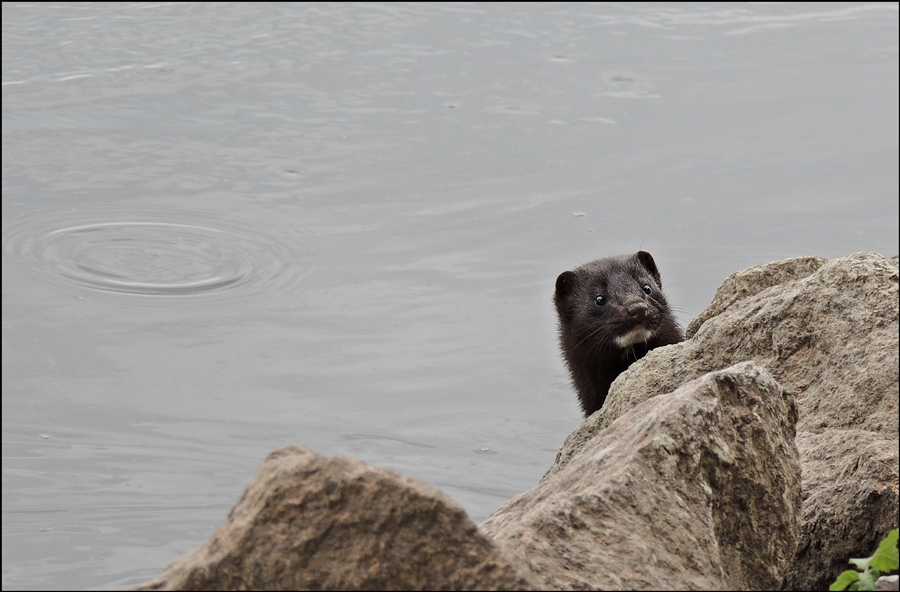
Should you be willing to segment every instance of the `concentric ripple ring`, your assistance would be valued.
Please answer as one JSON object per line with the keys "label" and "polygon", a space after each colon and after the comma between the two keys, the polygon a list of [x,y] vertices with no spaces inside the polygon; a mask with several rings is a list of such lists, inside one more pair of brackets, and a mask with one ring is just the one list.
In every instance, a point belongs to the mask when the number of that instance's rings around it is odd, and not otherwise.
{"label": "concentric ripple ring", "polygon": [[58,230],[45,235],[43,259],[54,267],[59,274],[88,287],[107,291],[149,295],[184,295],[221,289],[247,280],[253,272],[252,264],[236,246],[240,244],[231,233],[199,226],[152,222],[120,222],[86,225]]}
{"label": "concentric ripple ring", "polygon": [[[239,225],[215,215],[158,208],[93,207],[63,212],[38,211],[22,216],[9,215],[3,221],[3,245],[4,267],[9,264],[33,277],[63,283],[118,298],[117,302],[145,306],[188,306],[199,316],[245,313],[270,310],[295,303],[300,284],[310,271],[304,230],[274,231],[266,219],[244,220]],[[127,295],[139,300],[120,300]]]}

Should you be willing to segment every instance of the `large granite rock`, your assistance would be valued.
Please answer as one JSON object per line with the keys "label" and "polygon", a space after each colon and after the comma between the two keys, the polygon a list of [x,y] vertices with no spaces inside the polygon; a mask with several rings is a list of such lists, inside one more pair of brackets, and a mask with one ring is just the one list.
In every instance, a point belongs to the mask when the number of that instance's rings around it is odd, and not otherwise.
{"label": "large granite rock", "polygon": [[690,322],[686,330],[686,338],[690,339],[705,322],[723,312],[736,302],[755,295],[767,288],[807,277],[827,263],[828,259],[815,256],[791,258],[755,266],[728,276],[718,289],[710,305]]}
{"label": "large granite rock", "polygon": [[436,489],[390,470],[375,468],[348,457],[324,457],[304,448],[288,446],[271,453],[221,527],[207,542],[171,563],[157,578],[134,589],[143,590],[233,590],[256,589],[285,590],[315,589],[348,590],[466,590],[529,589],[535,587],[516,572],[481,533],[458,505]]}
{"label": "large granite rock", "polygon": [[856,430],[828,430],[820,434],[799,433],[796,441],[802,464],[803,516],[801,524],[801,541],[790,572],[783,586],[785,590],[826,590],[840,573],[853,567],[847,563],[849,558],[870,556],[890,530],[898,527],[898,467],[900,456],[897,439],[885,439],[874,433]]}
{"label": "large granite rock", "polygon": [[709,307],[688,326],[686,342],[654,350],[623,373],[613,384],[605,406],[582,423],[566,440],[544,480],[564,468],[596,435],[648,398],[671,391],[686,381],[742,360],[753,360],[766,368],[798,402],[798,446],[802,454],[804,514],[794,573],[783,582],[786,589],[824,589],[847,565],[848,558],[866,556],[897,522],[898,365],[898,257],[886,258],[874,253],[861,253],[830,261],[815,257],[790,259],[756,267],[734,274],[723,283]]}
{"label": "large granite rock", "polygon": [[506,503],[477,529],[458,506],[435,489],[398,474],[343,457],[323,457],[303,448],[285,447],[269,456],[223,525],[209,541],[169,565],[160,576],[137,589],[585,589],[824,589],[847,565],[847,558],[868,556],[898,519],[898,260],[869,252],[839,259],[797,258],[751,268],[726,279],[709,308],[689,325],[687,342],[653,350],[614,381],[604,408],[585,420],[567,439],[541,483]]}
{"label": "large granite rock", "polygon": [[543,589],[772,589],[778,585],[796,548],[800,515],[800,464],[794,443],[796,411],[793,400],[763,368],[749,361],[690,382],[674,392],[643,402],[589,441],[565,465],[534,488],[505,503],[479,528],[499,544],[504,553],[526,568]]}
{"label": "large granite rock", "polygon": [[[745,286],[741,292],[751,295],[733,300],[733,290],[723,290],[730,305],[715,300],[709,308],[719,312],[698,326],[693,325],[694,335],[685,342],[653,350],[622,373],[613,384],[604,407],[588,418],[568,437],[548,475],[560,469],[585,442],[641,402],[659,394],[670,392],[689,380],[749,359],[763,365],[797,401],[799,415],[798,430],[816,433],[829,429],[859,429],[876,432],[889,439],[898,438],[898,365],[898,260],[873,253],[860,253],[828,262],[806,277],[767,287],[757,292],[753,286]],[[791,266],[790,261],[770,264],[784,270],[802,270],[818,261],[802,257],[801,264]],[[762,278],[761,285],[767,285],[773,276],[757,269],[751,276]]]}

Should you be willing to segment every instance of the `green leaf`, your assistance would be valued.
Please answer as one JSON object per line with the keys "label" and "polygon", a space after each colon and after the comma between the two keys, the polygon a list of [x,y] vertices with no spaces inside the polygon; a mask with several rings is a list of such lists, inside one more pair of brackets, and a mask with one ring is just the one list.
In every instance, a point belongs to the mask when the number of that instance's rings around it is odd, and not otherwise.
{"label": "green leaf", "polygon": [[868,570],[859,574],[859,590],[866,590],[875,591],[875,583],[880,575],[879,571],[874,569]]}
{"label": "green leaf", "polygon": [[884,572],[889,572],[898,569],[898,563],[900,563],[900,558],[898,558],[898,532],[900,529],[894,529],[889,532],[887,537],[881,542],[878,548],[871,558],[869,565],[874,569]]}
{"label": "green leaf", "polygon": [[854,582],[858,581],[859,577],[859,572],[852,570],[847,570],[840,574],[833,584],[829,588],[830,591],[842,591],[846,589],[848,585],[852,584]]}
{"label": "green leaf", "polygon": [[881,572],[888,572],[898,569],[898,550],[897,546],[899,529],[894,529],[889,532],[887,536],[880,544],[873,556],[866,558],[853,558],[848,561],[861,571],[848,570],[839,575],[829,589],[831,591],[843,591],[849,586],[851,590],[875,590],[875,583]]}
{"label": "green leaf", "polygon": [[852,564],[860,571],[864,571],[868,568],[872,558],[868,557],[866,558],[854,558],[847,560]]}

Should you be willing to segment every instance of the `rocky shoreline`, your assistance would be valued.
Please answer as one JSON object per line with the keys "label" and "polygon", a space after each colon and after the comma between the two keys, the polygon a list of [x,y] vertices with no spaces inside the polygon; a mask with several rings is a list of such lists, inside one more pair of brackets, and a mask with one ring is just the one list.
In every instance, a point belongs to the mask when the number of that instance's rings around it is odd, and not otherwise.
{"label": "rocky shoreline", "polygon": [[898,519],[898,259],[868,252],[841,258],[799,257],[750,268],[726,278],[709,307],[688,326],[686,342],[655,349],[615,380],[605,404],[569,436],[540,484],[508,501],[478,527],[446,494],[411,478],[346,457],[328,457],[291,445],[271,453],[223,524],[207,542],[169,564],[158,577],[134,590],[312,589],[565,589],[825,590],[852,557],[868,557]]}

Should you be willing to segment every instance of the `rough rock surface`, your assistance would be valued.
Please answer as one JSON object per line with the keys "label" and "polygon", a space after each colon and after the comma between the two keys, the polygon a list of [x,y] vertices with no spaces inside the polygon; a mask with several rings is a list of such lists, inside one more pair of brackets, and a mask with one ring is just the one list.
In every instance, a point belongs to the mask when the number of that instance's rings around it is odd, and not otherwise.
{"label": "rough rock surface", "polygon": [[689,341],[651,351],[614,382],[605,406],[570,434],[541,484],[504,504],[478,530],[455,503],[433,488],[406,477],[344,457],[324,457],[306,449],[288,446],[271,454],[225,522],[209,541],[168,565],[160,576],[136,589],[778,589],[825,589],[852,557],[867,557],[898,520],[898,327],[898,258],[861,252],[843,259],[797,258],[751,268],[727,279],[708,308],[688,326]]}
{"label": "rough rock surface", "polygon": [[767,288],[790,281],[807,277],[827,263],[828,259],[815,256],[792,258],[752,267],[729,276],[718,289],[710,305],[688,324],[685,338],[690,339],[705,321],[718,315],[739,300],[755,295]]}
{"label": "rough rock surface", "polygon": [[688,328],[689,341],[653,351],[622,374],[612,387],[605,407],[584,421],[567,439],[545,480],[563,468],[601,430],[649,397],[669,392],[686,380],[749,358],[761,364],[796,398],[799,414],[797,446],[802,451],[804,514],[796,564],[784,584],[785,589],[824,589],[845,568],[850,557],[868,556],[888,530],[897,526],[898,354],[898,257],[886,258],[871,252],[828,261],[813,257],[792,259],[753,268],[732,275],[719,290],[712,304]]}
{"label": "rough rock surface", "polygon": [[640,404],[586,444],[565,466],[533,488],[503,505],[480,527],[544,589],[775,589],[796,549],[800,515],[800,466],[794,443],[796,412],[793,400],[763,368],[750,361],[688,383],[671,394],[659,396]]}
{"label": "rough rock surface", "polygon": [[797,401],[799,416],[798,431],[817,433],[829,429],[859,429],[878,433],[888,440],[898,438],[898,365],[898,258],[887,258],[875,253],[859,253],[827,262],[806,277],[771,286],[743,298],[732,298],[733,293],[750,293],[777,277],[802,275],[807,268],[816,266],[819,258],[808,258],[805,264],[774,262],[775,272],[767,274],[763,266],[748,276],[762,278],[756,287],[722,289],[723,299],[710,305],[717,313],[695,327],[692,338],[682,343],[656,349],[630,367],[614,381],[604,407],[583,422],[568,438],[547,475],[557,472],[595,434],[646,399],[672,390],[689,380],[747,359],[763,365]]}
{"label": "rough rock surface", "polygon": [[325,457],[306,449],[289,445],[270,454],[227,519],[210,540],[167,566],[159,577],[136,588],[146,590],[306,589],[371,590],[423,589],[529,589],[535,586],[522,578],[489,541],[482,536],[461,508],[438,490],[392,471],[375,468],[348,457]]}
{"label": "rough rock surface", "polygon": [[826,590],[840,573],[853,567],[848,564],[849,558],[870,556],[890,530],[898,527],[898,465],[900,458],[897,439],[887,440],[874,433],[855,430],[830,430],[819,434],[799,433],[796,441],[802,464],[803,513],[800,542],[793,565],[783,587],[788,590]]}
{"label": "rough rock surface", "polygon": [[895,591],[900,590],[900,580],[898,580],[898,575],[894,575],[890,576],[881,576],[876,582],[876,591],[882,592]]}

